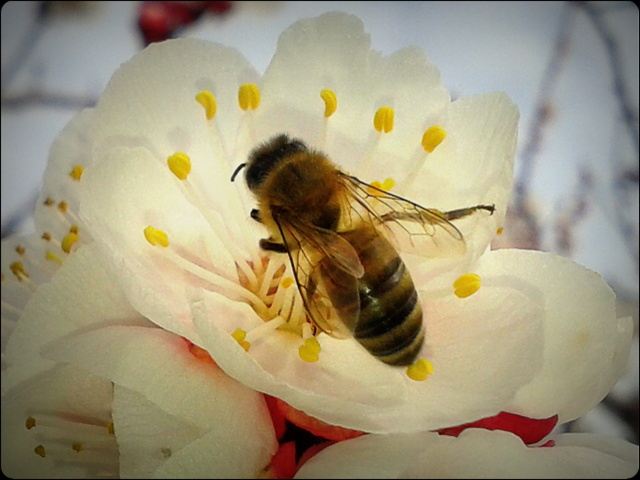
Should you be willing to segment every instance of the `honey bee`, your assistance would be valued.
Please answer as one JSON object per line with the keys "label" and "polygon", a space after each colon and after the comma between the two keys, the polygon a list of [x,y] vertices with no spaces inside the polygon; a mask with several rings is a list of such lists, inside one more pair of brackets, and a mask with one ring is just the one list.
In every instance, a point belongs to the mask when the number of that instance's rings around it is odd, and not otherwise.
{"label": "honey bee", "polygon": [[494,205],[480,205],[447,212],[427,208],[376,187],[342,171],[324,154],[308,147],[301,140],[280,134],[254,149],[246,162],[239,165],[231,177],[231,182],[244,167],[246,184],[257,200],[258,208],[251,211],[251,217],[265,226],[271,236],[260,240],[260,247],[265,250],[287,254],[308,317],[317,329],[337,338],[352,336],[373,356],[386,364],[400,366],[414,363],[424,343],[425,330],[421,305],[412,279],[398,252],[398,235],[408,237],[405,247],[414,248],[426,241],[440,250],[459,255],[465,251],[464,237],[451,221],[482,210],[494,213]]}

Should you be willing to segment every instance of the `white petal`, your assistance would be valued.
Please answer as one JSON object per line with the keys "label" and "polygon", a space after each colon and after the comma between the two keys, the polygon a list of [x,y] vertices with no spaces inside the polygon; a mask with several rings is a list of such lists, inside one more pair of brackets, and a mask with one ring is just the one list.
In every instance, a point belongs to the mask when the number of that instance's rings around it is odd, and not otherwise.
{"label": "white petal", "polygon": [[617,319],[615,311],[615,295],[599,275],[565,258],[537,251],[507,249],[489,252],[482,259],[482,268],[502,284],[528,283],[536,291],[545,310],[544,331],[544,366],[536,378],[519,392],[510,411],[536,418],[545,418],[558,413],[560,424],[585,414],[606,395],[620,376],[627,362],[632,334],[632,323],[630,318]]}
{"label": "white petal", "polygon": [[87,245],[70,255],[64,262],[50,282],[44,285],[35,292],[27,305],[21,318],[8,342],[6,353],[6,361],[9,366],[2,384],[3,391],[33,375],[52,367],[54,363],[40,356],[40,349],[49,342],[59,339],[78,329],[115,323],[142,324],[146,323],[130,306],[116,282],[109,276],[94,246]]}
{"label": "white petal", "polygon": [[248,354],[232,339],[231,334],[236,328],[250,329],[249,318],[256,318],[249,306],[226,300],[215,294],[206,294],[201,302],[194,303],[194,322],[204,344],[219,365],[230,375],[253,388],[278,397],[309,414],[329,423],[371,432],[414,431],[439,428],[492,415],[501,410],[521,385],[530,380],[539,367],[541,348],[539,309],[524,296],[507,288],[488,288],[465,300],[453,296],[425,303],[427,334],[423,355],[434,363],[435,373],[423,382],[415,382],[407,377],[404,368],[390,367],[375,359],[352,339],[338,340],[322,335],[318,337],[322,348],[318,363],[306,363],[298,357],[298,348],[303,341],[284,332],[277,332],[254,342]]}
{"label": "white petal", "polygon": [[110,260],[132,304],[145,316],[161,326],[195,341],[185,292],[188,285],[204,285],[208,288],[213,288],[204,281],[172,263],[160,246],[153,247],[145,238],[144,229],[149,226],[162,230],[168,235],[172,253],[189,259],[211,273],[237,283],[237,272],[233,259],[203,216],[202,211],[188,201],[180,183],[167,168],[159,164],[146,149],[113,149],[105,159],[85,172],[83,183],[83,200],[81,215]]}
{"label": "white petal", "polygon": [[[91,375],[75,366],[58,366],[42,374],[34,377],[16,387],[3,397],[2,410],[2,472],[12,478],[116,478],[118,474],[118,457],[115,437],[109,433],[108,425],[111,421],[112,386],[110,381]],[[44,458],[33,450],[41,444],[46,453]],[[78,441],[84,448],[80,453],[73,450],[72,445]],[[35,426],[27,428],[27,417],[35,418]]]}
{"label": "white petal", "polygon": [[[190,478],[217,466],[223,474],[229,474],[228,466],[240,469],[240,475],[254,475],[268,464],[277,447],[271,420],[262,396],[228,377],[217,367],[199,360],[189,353],[187,343],[181,338],[168,332],[154,328],[113,326],[72,336],[45,353],[60,361],[78,364],[97,375],[104,376],[120,386],[142,395],[156,407],[143,415],[153,416],[161,408],[162,414],[157,420],[159,430],[181,429],[181,425],[187,425],[189,431],[176,438],[176,444],[160,445],[163,439],[153,438],[153,429],[141,432],[134,423],[136,409],[147,404],[135,396],[124,397],[115,420],[116,436],[120,435],[118,419],[125,424],[125,443],[134,450],[125,455],[132,474],[143,476],[159,466],[153,457],[161,447],[172,449],[171,465],[162,466],[169,473],[177,469]],[[173,448],[184,448],[184,457],[173,456]],[[222,457],[228,464],[220,464]],[[187,447],[188,442],[197,442]]]}
{"label": "white petal", "polygon": [[[364,32],[362,22],[356,17],[337,12],[332,12],[316,18],[300,20],[281,34],[275,55],[264,76],[264,102],[258,117],[258,137],[263,139],[276,133],[285,132],[303,139],[313,147],[326,151],[335,162],[355,174],[364,174],[366,169],[372,170],[363,179],[368,181],[385,179],[372,177],[373,166],[360,169],[358,165],[378,136],[373,127],[373,117],[378,107],[389,106],[394,108],[396,121],[392,134],[383,136],[370,162],[382,162],[397,166],[397,160],[406,167],[411,156],[419,145],[426,117],[433,116],[449,102],[449,95],[441,84],[438,70],[419,49],[408,48],[386,58],[371,49],[369,35]],[[328,120],[324,119],[324,105],[319,93],[327,87],[336,93],[339,108]],[[324,138],[325,121],[328,129]]]}
{"label": "white petal", "polygon": [[302,466],[294,478],[397,478],[630,478],[638,471],[638,447],[620,439],[591,435],[561,435],[557,437],[555,447],[526,447],[517,436],[506,432],[469,429],[456,438],[427,432],[411,435],[369,435],[338,443],[325,449]]}

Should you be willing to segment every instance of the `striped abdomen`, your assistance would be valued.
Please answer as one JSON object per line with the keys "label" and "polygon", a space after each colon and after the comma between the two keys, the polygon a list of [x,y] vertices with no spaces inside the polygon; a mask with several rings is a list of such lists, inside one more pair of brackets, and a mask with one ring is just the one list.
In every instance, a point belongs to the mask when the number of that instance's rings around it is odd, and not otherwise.
{"label": "striped abdomen", "polygon": [[[358,279],[359,315],[353,332],[354,336],[369,352],[380,360],[390,365],[409,365],[414,363],[424,341],[424,332],[421,306],[413,282],[407,269],[395,249],[384,236],[371,227],[364,227],[340,234],[351,244],[358,254],[365,271],[364,276]],[[330,295],[339,314],[344,307],[348,311],[348,305],[341,305],[345,300],[336,289]]]}

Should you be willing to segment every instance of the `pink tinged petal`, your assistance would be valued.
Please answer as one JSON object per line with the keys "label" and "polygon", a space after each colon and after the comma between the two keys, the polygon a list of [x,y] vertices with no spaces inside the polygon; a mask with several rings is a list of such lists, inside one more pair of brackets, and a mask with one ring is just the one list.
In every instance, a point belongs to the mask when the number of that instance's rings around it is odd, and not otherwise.
{"label": "pink tinged petal", "polygon": [[632,323],[630,318],[617,319],[615,311],[615,295],[599,275],[565,258],[535,251],[499,250],[488,253],[482,260],[482,269],[498,279],[503,275],[501,282],[510,284],[527,283],[531,292],[539,294],[539,301],[545,310],[544,333],[544,363],[542,369],[534,380],[520,391],[509,411],[537,418],[543,418],[557,414],[560,424],[581,416],[602,400],[619,378],[626,364],[632,338]]}
{"label": "pink tinged petal", "polygon": [[407,435],[369,435],[338,443],[325,449],[302,466],[295,478],[389,478],[630,478],[638,471],[638,447],[622,440],[603,436],[566,434],[555,437],[556,446],[543,448],[528,447],[516,436],[506,432],[471,429],[464,432],[457,438],[439,435],[429,432]]}
{"label": "pink tinged petal", "polygon": [[40,351],[43,346],[50,342],[58,340],[78,329],[95,327],[96,325],[119,324],[141,325],[148,324],[130,305],[119,286],[109,274],[95,245],[85,245],[67,258],[49,283],[44,284],[34,293],[8,342],[5,354],[8,367],[2,382],[3,391],[24,380],[53,366],[54,362],[41,356]]}
{"label": "pink tinged petal", "polygon": [[443,435],[458,436],[465,430],[469,428],[481,428],[489,430],[500,430],[512,433],[520,437],[524,443],[528,445],[539,442],[551,432],[557,423],[557,415],[546,419],[535,419],[513,414],[506,412],[500,412],[498,415],[455,427],[451,427],[439,430],[437,432]]}
{"label": "pink tinged petal", "polygon": [[149,226],[162,230],[169,236],[169,249],[212,273],[237,283],[237,272],[233,260],[220,240],[220,236],[227,233],[214,231],[198,208],[189,202],[172,173],[145,149],[113,149],[106,159],[85,172],[83,182],[83,202],[81,213],[108,257],[112,259],[113,266],[133,306],[142,314],[164,328],[196,341],[191,323],[186,290],[188,286],[211,288],[207,283],[171,261],[162,247],[154,247],[148,243],[143,232]]}
{"label": "pink tinged petal", "polygon": [[[156,328],[114,326],[75,335],[48,349],[47,354],[61,361],[79,364],[93,373],[108,378],[117,385],[139,394],[162,411],[162,421],[167,429],[180,429],[179,424],[196,426],[176,444],[180,449],[175,456],[171,446],[165,447],[172,451],[163,465],[139,465],[134,458],[130,464],[143,473],[157,467],[156,475],[161,476],[163,471],[170,476],[178,474],[190,477],[202,475],[216,463],[223,477],[234,471],[241,472],[241,476],[253,476],[268,464],[276,450],[277,444],[267,408],[262,396],[228,377],[217,366],[197,360],[189,351],[187,343],[180,337]],[[120,410],[127,425],[128,438],[133,444],[139,431],[131,422],[135,421],[126,410]],[[151,438],[139,447],[148,452],[156,446]],[[141,397],[129,396],[129,400],[133,401]],[[118,436],[118,425],[116,417],[115,430]]]}

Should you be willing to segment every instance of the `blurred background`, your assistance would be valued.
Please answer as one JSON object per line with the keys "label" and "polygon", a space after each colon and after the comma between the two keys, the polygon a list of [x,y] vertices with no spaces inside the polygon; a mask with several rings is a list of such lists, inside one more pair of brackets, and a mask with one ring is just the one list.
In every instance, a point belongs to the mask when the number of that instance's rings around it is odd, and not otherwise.
{"label": "blurred background", "polygon": [[618,294],[619,316],[633,315],[636,323],[635,341],[627,372],[600,407],[567,427],[571,430],[612,434],[638,443],[638,433],[639,157],[638,111],[639,107],[639,8],[632,2],[237,2],[196,1],[190,2],[20,2],[8,2],[2,6],[1,31],[1,216],[2,237],[31,228],[29,217],[36,199],[52,141],[77,110],[94,104],[116,68],[149,43],[172,37],[198,37],[236,47],[261,73],[269,65],[279,33],[297,19],[337,9],[359,15],[372,39],[373,47],[387,55],[407,45],[419,45],[440,69],[444,84],[455,97],[504,90],[521,109],[515,191],[500,246],[541,249],[566,256],[600,273]]}

